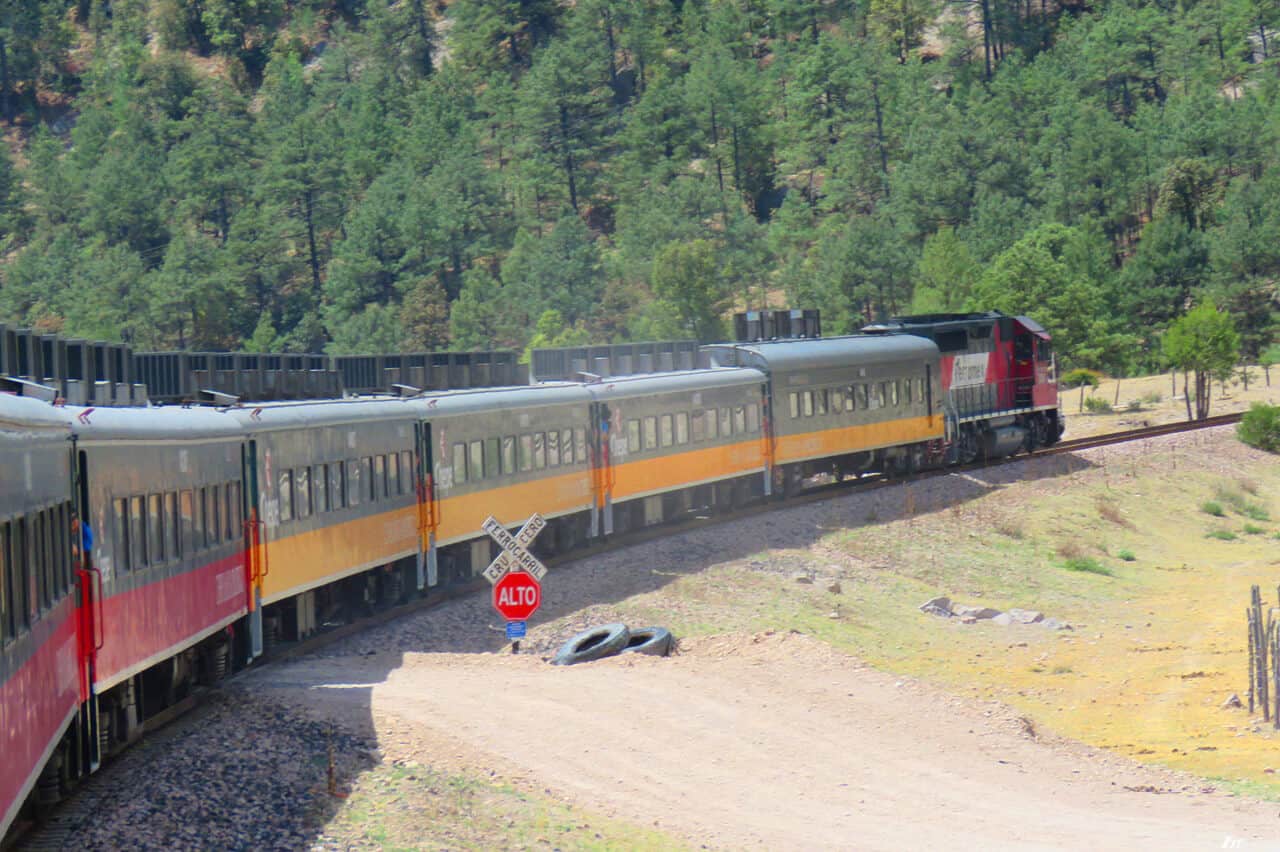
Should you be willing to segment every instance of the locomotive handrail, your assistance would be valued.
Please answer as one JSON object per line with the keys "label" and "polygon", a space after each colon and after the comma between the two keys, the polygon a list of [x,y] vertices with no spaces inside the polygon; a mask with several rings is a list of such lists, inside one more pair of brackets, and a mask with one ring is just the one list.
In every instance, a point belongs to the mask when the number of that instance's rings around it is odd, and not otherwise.
{"label": "locomotive handrail", "polygon": [[103,594],[103,580],[101,572],[98,568],[91,566],[85,569],[94,576],[95,589],[92,593],[93,603],[96,613],[93,620],[93,651],[99,651],[104,647],[105,639]]}

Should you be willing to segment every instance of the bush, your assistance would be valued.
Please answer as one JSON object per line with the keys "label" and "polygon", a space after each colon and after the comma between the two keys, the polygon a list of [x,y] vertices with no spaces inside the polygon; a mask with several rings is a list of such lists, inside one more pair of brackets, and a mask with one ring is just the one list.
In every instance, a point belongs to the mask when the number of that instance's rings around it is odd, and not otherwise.
{"label": "bush", "polygon": [[1137,412],[1142,410],[1143,402],[1139,399],[1131,399],[1126,405],[1126,410],[1130,412]]}
{"label": "bush", "polygon": [[1252,524],[1246,523],[1243,527],[1243,532],[1248,535],[1258,535],[1266,532],[1265,528]]}
{"label": "bush", "polygon": [[1221,504],[1214,501],[1207,501],[1201,504],[1200,510],[1215,517],[1224,517],[1225,513]]}
{"label": "bush", "polygon": [[1130,550],[1126,549],[1122,549],[1117,552],[1116,557],[1126,562],[1131,562],[1136,560],[1136,555]]}
{"label": "bush", "polygon": [[1113,572],[1108,568],[1090,557],[1075,557],[1067,560],[1064,566],[1067,570],[1077,572],[1089,573],[1106,576],[1112,576]]}
{"label": "bush", "polygon": [[1270,520],[1270,514],[1265,508],[1257,504],[1250,503],[1246,503],[1239,511],[1252,520],[1265,522]]}
{"label": "bush", "polygon": [[1141,402],[1152,405],[1155,405],[1161,403],[1163,399],[1162,393],[1158,391],[1151,391],[1141,397]]}
{"label": "bush", "polygon": [[1238,538],[1234,532],[1227,530],[1214,530],[1205,535],[1208,538],[1226,541],[1234,541]]}
{"label": "bush", "polygon": [[1102,397],[1090,396],[1084,400],[1084,408],[1091,413],[1111,413],[1113,410],[1112,404]]}
{"label": "bush", "polygon": [[1280,405],[1270,405],[1255,401],[1244,415],[1237,427],[1237,435],[1242,442],[1267,452],[1280,453]]}
{"label": "bush", "polygon": [[1102,376],[1098,371],[1082,368],[1078,368],[1070,371],[1061,377],[1060,386],[1064,388],[1074,388],[1085,385],[1095,389],[1100,384]]}

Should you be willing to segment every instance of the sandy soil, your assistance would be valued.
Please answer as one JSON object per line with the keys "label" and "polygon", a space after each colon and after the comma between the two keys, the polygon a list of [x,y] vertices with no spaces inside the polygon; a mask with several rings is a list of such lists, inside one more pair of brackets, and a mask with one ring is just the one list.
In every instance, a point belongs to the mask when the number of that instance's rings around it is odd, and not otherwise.
{"label": "sandy soil", "polygon": [[570,668],[553,667],[537,657],[488,654],[389,654],[308,659],[256,674],[257,686],[317,717],[375,727],[383,760],[417,760],[458,769],[495,771],[518,787],[545,792],[586,808],[715,848],[773,849],[979,847],[1208,849],[1241,840],[1247,849],[1280,842],[1279,806],[1218,793],[1186,776],[1139,766],[1124,758],[1054,738],[1038,738],[1031,725],[1001,705],[959,698],[916,681],[884,674],[799,633],[686,639],[679,656],[666,659],[626,656]]}

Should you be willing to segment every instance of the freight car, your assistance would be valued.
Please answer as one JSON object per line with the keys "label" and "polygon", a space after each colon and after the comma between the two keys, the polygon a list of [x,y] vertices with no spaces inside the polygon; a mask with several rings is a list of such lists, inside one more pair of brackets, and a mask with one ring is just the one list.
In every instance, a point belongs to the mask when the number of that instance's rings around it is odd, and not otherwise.
{"label": "freight car", "polygon": [[[1048,336],[1029,319],[992,314],[899,319],[851,337],[704,346],[705,368],[647,375],[390,397],[197,408],[81,409],[0,395],[0,735],[6,758],[0,789],[3,834],[24,806],[52,802],[196,686],[252,662],[277,642],[291,642],[377,609],[472,583],[493,554],[482,524],[490,513],[512,527],[536,511],[550,520],[536,547],[544,556],[686,515],[797,492],[814,474],[898,473],[1051,444],[1061,432]],[[76,523],[76,515],[92,520],[93,542]]]}

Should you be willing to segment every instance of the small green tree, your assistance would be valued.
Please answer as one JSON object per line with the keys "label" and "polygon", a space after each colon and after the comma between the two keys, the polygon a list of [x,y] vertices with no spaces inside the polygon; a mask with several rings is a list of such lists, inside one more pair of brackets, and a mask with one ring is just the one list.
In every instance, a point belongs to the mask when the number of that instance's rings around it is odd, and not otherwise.
{"label": "small green tree", "polygon": [[1245,414],[1237,427],[1237,434],[1240,440],[1249,445],[1268,452],[1280,453],[1280,405],[1270,405],[1256,401]]}
{"label": "small green tree", "polygon": [[[1226,370],[1230,370],[1238,357],[1240,338],[1229,316],[1219,311],[1212,302],[1206,301],[1175,322],[1165,333],[1162,343],[1165,358],[1172,367],[1194,375],[1195,419],[1202,420],[1208,417],[1211,398],[1210,379]],[[1188,399],[1188,420],[1192,417]]]}
{"label": "small green tree", "polygon": [[1261,353],[1259,361],[1264,370],[1267,386],[1270,387],[1270,368],[1280,363],[1280,343],[1273,344]]}
{"label": "small green tree", "polygon": [[688,242],[673,242],[662,248],[654,258],[652,276],[653,289],[658,298],[674,307],[687,333],[701,341],[717,340],[722,332],[722,317],[728,301],[728,289],[722,278],[715,245],[710,241],[698,239]]}

